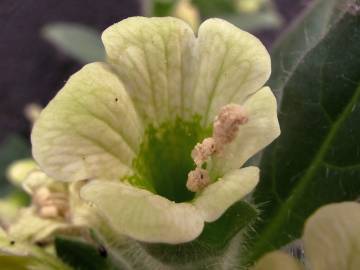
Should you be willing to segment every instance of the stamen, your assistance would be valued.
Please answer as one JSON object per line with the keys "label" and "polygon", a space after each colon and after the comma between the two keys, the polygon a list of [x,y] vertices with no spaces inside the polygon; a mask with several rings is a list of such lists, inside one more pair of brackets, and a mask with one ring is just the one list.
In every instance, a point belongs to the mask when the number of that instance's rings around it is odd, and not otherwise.
{"label": "stamen", "polygon": [[200,191],[208,185],[209,185],[210,181],[210,179],[208,173],[205,169],[197,168],[195,170],[191,171],[190,172],[188,175],[188,179],[186,185],[187,189],[193,192],[198,192]]}
{"label": "stamen", "polygon": [[196,145],[192,151],[191,156],[197,166],[197,167],[201,167],[204,162],[215,152],[215,142],[213,138],[211,136],[210,138],[206,138],[200,143],[196,144]]}
{"label": "stamen", "polygon": [[237,104],[230,104],[221,108],[221,111],[215,119],[213,129],[213,137],[215,141],[217,151],[220,152],[225,144],[232,142],[235,138],[240,126],[248,122],[248,118],[246,113],[244,107]]}
{"label": "stamen", "polygon": [[205,138],[201,143],[197,143],[191,153],[191,156],[197,166],[196,169],[189,173],[186,185],[187,189],[193,192],[199,192],[210,183],[210,179],[207,170],[200,168],[213,154],[221,154],[222,151],[225,145],[230,143],[235,139],[240,126],[246,124],[248,121],[248,117],[245,110],[241,105],[235,104],[230,104],[221,108],[220,113],[216,116],[213,127],[213,137]]}

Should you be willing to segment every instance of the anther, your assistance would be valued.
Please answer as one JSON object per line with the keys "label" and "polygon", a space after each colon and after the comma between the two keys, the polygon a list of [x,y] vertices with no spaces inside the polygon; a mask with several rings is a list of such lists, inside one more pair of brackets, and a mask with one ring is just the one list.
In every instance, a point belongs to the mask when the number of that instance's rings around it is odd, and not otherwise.
{"label": "anther", "polygon": [[206,186],[210,184],[210,179],[207,171],[203,169],[199,168],[197,168],[194,170],[189,172],[188,177],[186,185],[187,189],[193,192],[198,192],[205,188]]}
{"label": "anther", "polygon": [[235,138],[240,126],[246,124],[248,121],[248,117],[245,110],[241,105],[235,104],[230,104],[221,108],[221,111],[215,119],[213,127],[213,137],[215,141],[216,150],[220,152],[225,144],[232,142]]}
{"label": "anther", "polygon": [[194,148],[191,153],[191,156],[197,166],[199,167],[214,153],[215,149],[215,143],[214,139],[210,137],[211,138],[206,138],[201,142],[203,143],[198,143]]}

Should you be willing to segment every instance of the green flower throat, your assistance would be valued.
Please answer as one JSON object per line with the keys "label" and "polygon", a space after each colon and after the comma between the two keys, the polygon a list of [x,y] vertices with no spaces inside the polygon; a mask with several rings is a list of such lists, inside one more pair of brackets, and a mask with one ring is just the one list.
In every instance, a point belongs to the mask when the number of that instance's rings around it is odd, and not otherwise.
{"label": "green flower throat", "polygon": [[178,118],[174,121],[165,122],[158,127],[151,125],[147,128],[138,156],[133,160],[133,168],[137,174],[128,178],[129,182],[134,185],[141,187],[176,202],[182,202],[192,200],[195,194],[186,188],[186,183],[189,172],[195,168],[195,164],[191,157],[191,151],[197,143],[210,135],[212,131],[212,127],[204,128],[201,124],[201,118],[195,115],[192,120],[188,121]]}

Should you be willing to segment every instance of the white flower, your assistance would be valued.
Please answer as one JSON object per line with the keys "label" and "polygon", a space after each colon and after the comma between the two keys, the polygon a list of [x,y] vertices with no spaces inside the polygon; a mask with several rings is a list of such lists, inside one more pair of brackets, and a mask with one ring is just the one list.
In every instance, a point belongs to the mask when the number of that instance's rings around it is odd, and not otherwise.
{"label": "white flower", "polygon": [[[247,160],[275,139],[280,133],[277,117],[276,100],[270,89],[263,86],[269,77],[271,67],[269,54],[257,38],[220,19],[209,19],[200,26],[197,37],[187,24],[176,18],[150,18],[134,17],[122,21],[106,29],[102,36],[108,58],[108,63],[94,63],[87,65],[69,79],[64,87],[42,112],[34,127],[32,134],[33,155],[43,171],[55,179],[65,181],[90,180],[81,190],[81,196],[94,205],[115,232],[146,242],[182,243],[195,239],[202,231],[205,222],[212,222],[221,216],[231,205],[251,192],[258,182],[259,170],[254,167],[241,168]],[[217,133],[214,121],[229,104],[239,107],[247,116],[242,120],[220,125],[226,132]],[[195,146],[206,138],[214,139],[218,150],[207,155],[198,169],[191,157]],[[187,189],[188,175],[192,170],[206,170],[208,179],[196,187],[195,194]]]}

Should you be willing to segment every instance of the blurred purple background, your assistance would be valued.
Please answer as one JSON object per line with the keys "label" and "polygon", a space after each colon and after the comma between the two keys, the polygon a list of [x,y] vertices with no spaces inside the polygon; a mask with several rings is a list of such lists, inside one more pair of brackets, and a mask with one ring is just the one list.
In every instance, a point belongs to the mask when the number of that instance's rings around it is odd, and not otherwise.
{"label": "blurred purple background", "polygon": [[[20,133],[27,137],[30,130],[29,124],[23,115],[23,107],[31,101],[45,105],[63,85],[69,76],[82,66],[69,57],[56,50],[53,46],[42,39],[40,35],[41,28],[48,23],[62,21],[82,23],[101,31],[110,25],[129,16],[140,15],[140,0],[106,0],[100,1],[91,0],[0,0],[0,142],[11,133]],[[275,0],[280,12],[286,21],[284,28],[296,17],[311,0]],[[283,29],[277,31],[269,31],[254,33],[269,47]]]}

